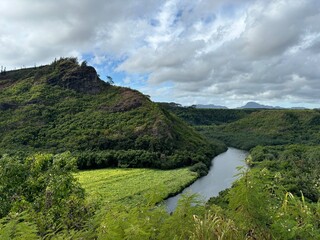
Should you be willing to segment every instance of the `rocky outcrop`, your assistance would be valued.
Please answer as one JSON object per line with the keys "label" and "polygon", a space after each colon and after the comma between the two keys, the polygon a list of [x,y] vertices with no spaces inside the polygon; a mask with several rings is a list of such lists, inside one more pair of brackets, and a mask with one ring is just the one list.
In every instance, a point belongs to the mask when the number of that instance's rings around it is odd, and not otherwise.
{"label": "rocky outcrop", "polygon": [[79,92],[86,93],[96,94],[102,91],[104,87],[108,86],[108,84],[101,80],[98,75],[96,71],[93,67],[83,64],[80,66],[72,60],[67,59],[61,62],[53,63],[56,69],[57,74],[52,77],[48,79],[48,83],[52,85],[58,85],[62,87],[74,90]]}

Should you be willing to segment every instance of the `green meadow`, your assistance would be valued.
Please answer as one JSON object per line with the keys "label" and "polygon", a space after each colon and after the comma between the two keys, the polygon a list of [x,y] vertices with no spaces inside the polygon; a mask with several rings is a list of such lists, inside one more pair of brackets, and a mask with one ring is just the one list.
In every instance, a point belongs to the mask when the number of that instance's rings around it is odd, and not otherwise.
{"label": "green meadow", "polygon": [[197,174],[186,168],[170,170],[136,169],[105,169],[82,171],[76,174],[76,177],[87,193],[89,198],[103,202],[101,203],[135,205],[151,199],[155,202],[159,202],[164,199],[173,194],[181,191],[186,186],[196,180]]}

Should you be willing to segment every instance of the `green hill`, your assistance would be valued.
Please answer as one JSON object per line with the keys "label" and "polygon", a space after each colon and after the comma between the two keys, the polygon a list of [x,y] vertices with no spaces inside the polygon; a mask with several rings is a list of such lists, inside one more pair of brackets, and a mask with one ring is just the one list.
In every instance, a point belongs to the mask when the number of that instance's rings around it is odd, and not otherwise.
{"label": "green hill", "polygon": [[260,111],[254,112],[236,121],[218,126],[204,126],[198,127],[198,130],[209,137],[215,136],[214,137],[224,141],[229,145],[245,149],[249,149],[258,145],[271,145],[296,144],[301,144],[316,145],[320,143],[320,110],[262,110]]}
{"label": "green hill", "polygon": [[0,154],[27,155],[34,152],[44,152],[55,153],[70,151],[78,158],[78,167],[83,168],[91,168],[113,166],[171,168],[194,164],[201,161],[209,164],[211,157],[224,149],[223,145],[210,143],[203,137],[171,113],[149,100],[149,98],[137,91],[111,85],[101,80],[93,67],[87,66],[86,63],[78,64],[77,60],[72,58],[64,58],[45,66],[11,71],[0,73]]}
{"label": "green hill", "polygon": [[296,144],[311,144],[316,145],[320,143],[320,110],[314,110],[270,109],[199,109],[191,107],[183,107],[174,103],[160,103],[164,108],[173,113],[192,125],[201,133],[210,139],[218,139],[224,142],[228,145],[248,150],[258,145],[273,145]]}

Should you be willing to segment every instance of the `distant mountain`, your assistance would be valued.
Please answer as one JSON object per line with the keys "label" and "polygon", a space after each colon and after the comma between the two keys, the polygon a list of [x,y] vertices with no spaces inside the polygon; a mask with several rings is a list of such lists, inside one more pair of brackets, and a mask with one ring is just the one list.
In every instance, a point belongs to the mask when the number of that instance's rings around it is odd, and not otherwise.
{"label": "distant mountain", "polygon": [[277,106],[276,107],[267,105],[263,105],[256,102],[249,102],[247,103],[243,106],[238,108],[243,109],[282,109],[281,107]]}
{"label": "distant mountain", "polygon": [[202,104],[193,105],[196,107],[194,108],[205,109],[229,109],[225,106],[223,106],[211,104],[206,105]]}
{"label": "distant mountain", "polygon": [[240,109],[284,109],[301,110],[305,110],[309,108],[302,107],[298,107],[284,108],[279,106],[275,106],[263,105],[256,102],[250,102],[246,103],[244,106],[237,108]]}

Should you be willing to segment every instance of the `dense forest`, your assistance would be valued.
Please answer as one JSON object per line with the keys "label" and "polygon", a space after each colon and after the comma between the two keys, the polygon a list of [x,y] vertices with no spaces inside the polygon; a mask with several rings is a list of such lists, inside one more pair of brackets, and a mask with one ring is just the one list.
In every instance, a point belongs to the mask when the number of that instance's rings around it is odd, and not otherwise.
{"label": "dense forest", "polygon": [[[148,97],[134,90],[114,86],[101,80],[93,68],[72,58],[58,60],[47,66],[4,72],[0,78],[0,239],[185,239],[318,239],[320,235],[320,146],[320,112],[316,110],[241,110],[184,108],[174,104],[157,104],[150,101]],[[246,160],[250,169],[240,169],[239,178],[232,186],[206,202],[201,201],[198,196],[187,194],[179,202],[174,213],[168,213],[162,200],[179,191],[199,177],[207,173],[211,158],[226,149],[226,145],[248,150],[250,154]],[[106,169],[88,171],[88,169],[112,167],[107,175]],[[104,198],[106,192],[110,195],[109,199]],[[115,185],[111,193],[109,185]],[[187,167],[173,170],[158,170]],[[138,167],[154,169],[137,169]]]}
{"label": "dense forest", "polygon": [[180,107],[173,104],[160,104],[164,107],[195,127],[197,130],[210,139],[219,139],[228,145],[242,149],[248,150],[258,145],[272,145],[295,144],[310,144],[315,145],[320,144],[320,110],[286,110],[274,109],[270,110],[256,109],[198,109],[190,107]]}

